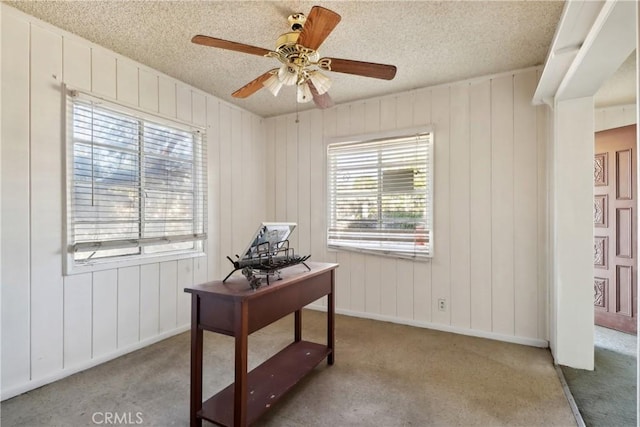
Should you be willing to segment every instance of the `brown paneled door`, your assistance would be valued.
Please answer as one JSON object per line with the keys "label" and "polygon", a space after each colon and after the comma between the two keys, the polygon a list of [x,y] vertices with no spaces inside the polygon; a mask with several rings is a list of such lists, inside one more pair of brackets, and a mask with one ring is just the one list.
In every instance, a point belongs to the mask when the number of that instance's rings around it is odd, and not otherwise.
{"label": "brown paneled door", "polygon": [[594,184],[594,295],[595,324],[629,333],[637,334],[637,195],[636,176],[637,172],[636,151],[636,126],[633,125],[595,133]]}

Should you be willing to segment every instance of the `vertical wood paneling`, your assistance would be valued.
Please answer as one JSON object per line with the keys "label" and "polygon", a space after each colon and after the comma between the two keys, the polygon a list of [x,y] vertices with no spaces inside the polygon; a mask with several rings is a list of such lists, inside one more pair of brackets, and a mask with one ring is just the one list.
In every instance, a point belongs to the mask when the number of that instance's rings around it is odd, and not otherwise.
{"label": "vertical wood paneling", "polygon": [[266,175],[265,179],[267,200],[266,211],[267,209],[267,221],[275,221],[276,213],[275,214],[276,206],[275,200],[276,188],[276,182],[275,153],[276,141],[275,132],[276,126],[274,120],[266,120],[265,126],[266,154],[265,158],[267,163],[266,166]]}
{"label": "vertical wood paneling", "polygon": [[514,76],[514,202],[514,322],[515,336],[538,337],[538,324],[537,320],[538,306],[538,248],[537,243],[538,233],[537,188],[538,184],[537,137],[536,108],[530,104],[537,82],[536,73],[532,71]]}
{"label": "vertical wood paneling", "polygon": [[[546,244],[539,230],[545,211],[539,209],[540,185],[544,185],[544,168],[539,159],[547,148],[536,145],[538,131],[546,126],[538,123],[535,109],[529,106],[527,97],[536,76],[536,70],[415,91],[342,105],[322,112],[322,125],[318,130],[311,129],[309,156],[314,159],[326,154],[325,148],[313,145],[321,132],[327,138],[420,126],[430,126],[435,134],[434,221],[435,250],[433,259],[424,263],[343,251],[326,251],[326,260],[340,263],[337,273],[337,308],[358,312],[453,326],[462,329],[473,329],[538,339],[545,323],[545,308],[541,302],[547,285],[538,282],[538,249]],[[280,217],[291,219],[291,212],[295,207],[297,222],[309,206],[311,221],[309,240],[313,252],[324,249],[324,219],[314,212],[326,210],[326,194],[312,194],[308,201],[301,198],[300,183],[304,177],[297,165],[282,162],[272,169],[298,174],[298,191],[292,194],[292,185],[278,184],[274,173],[274,211],[278,210],[278,201],[287,204]],[[274,165],[284,152],[289,155],[293,149],[280,141],[291,137],[291,125],[287,122],[288,116],[267,119],[268,146],[274,148]],[[311,160],[309,182],[311,188],[324,187],[326,160],[320,165]],[[305,142],[298,135],[298,162],[307,158]],[[515,93],[513,87],[514,75],[523,80]],[[446,300],[446,310],[437,309],[441,298]],[[521,110],[514,111],[514,96],[519,104]],[[521,168],[518,162],[530,161]],[[527,244],[520,244],[520,239],[527,239]]]}
{"label": "vertical wood paneling", "polygon": [[[193,284],[195,285],[204,283],[208,281],[207,276],[208,276],[207,267],[207,259],[203,257],[193,258]],[[190,302],[190,296],[189,299]]]}
{"label": "vertical wood paneling", "polygon": [[160,76],[159,79],[159,111],[160,113],[169,117],[176,117],[176,84],[173,80]]}
{"label": "vertical wood paneling", "polygon": [[336,125],[335,132],[332,137],[339,137],[349,135],[353,126],[351,122],[351,109],[356,107],[357,103],[353,105],[341,105],[336,107]]}
{"label": "vertical wood paneling", "polygon": [[431,322],[431,262],[414,262],[413,283],[413,307],[414,319],[418,321]]}
{"label": "vertical wood paneling", "polygon": [[430,125],[433,123],[431,117],[431,89],[422,89],[415,92],[414,98],[413,121],[414,126],[426,125]]}
{"label": "vertical wood paneling", "polygon": [[208,268],[207,279],[212,280],[223,277],[221,272],[220,227],[220,219],[222,203],[220,184],[220,138],[219,101],[211,97],[207,97],[207,153],[208,157],[207,162],[208,200],[207,248],[208,256]]}
{"label": "vertical wood paneling", "polygon": [[[352,125],[355,134],[361,134],[393,129],[396,124],[396,103],[394,98],[384,98],[380,100],[371,100],[364,103],[364,125]],[[367,304],[371,301],[375,302],[379,305],[381,300],[389,299],[395,302],[397,294],[395,287],[399,283],[394,281],[390,284],[382,283],[379,275],[376,277],[371,277],[371,281],[365,281],[364,292]],[[396,259],[384,257],[378,257],[367,255],[367,258],[373,258],[379,265],[379,270],[384,270],[386,269],[395,270]]]}
{"label": "vertical wood paneling", "polygon": [[219,151],[220,155],[219,167],[220,185],[220,203],[219,207],[220,215],[219,242],[220,251],[219,256],[221,260],[220,268],[223,275],[230,265],[225,256],[233,256],[232,239],[230,226],[232,221],[232,187],[230,184],[232,180],[231,166],[230,162],[231,156],[231,111],[228,106],[221,104],[219,108],[220,119],[219,123],[220,129]]}
{"label": "vertical wood paneling", "polygon": [[192,122],[192,105],[191,90],[188,86],[181,84],[176,84],[176,114],[177,118],[186,122]]}
{"label": "vertical wood paneling", "polygon": [[[343,251],[336,251],[337,262],[340,264],[341,268],[338,268],[336,280],[340,283],[336,292],[336,306],[345,309],[350,309],[353,305],[351,299],[352,294],[351,287],[351,259],[352,253]],[[338,106],[336,109],[336,122],[335,133],[331,136],[344,136],[350,134],[350,106]]]}
{"label": "vertical wood paneling", "polygon": [[138,68],[136,64],[128,60],[119,57],[116,62],[116,85],[117,99],[122,102],[137,106],[139,101],[138,74]]}
{"label": "vertical wood paneling", "polygon": [[[450,267],[451,263],[450,256],[450,127],[450,98],[449,87],[440,87],[433,90],[431,94],[432,116],[434,131],[434,160],[435,164],[434,185],[434,256],[432,260],[432,318],[435,323],[450,324]],[[448,302],[446,311],[437,310],[438,299],[444,299]]]}
{"label": "vertical wood paneling", "polygon": [[230,227],[231,235],[231,246],[228,247],[232,249],[234,254],[238,254],[245,248],[247,239],[243,240],[239,237],[243,229],[247,227],[242,221],[242,216],[240,211],[245,195],[234,189],[239,188],[243,188],[244,177],[242,171],[243,160],[242,157],[242,135],[243,131],[242,124],[242,112],[235,108],[231,110],[230,145],[230,157],[221,157],[231,168],[230,174],[231,180],[222,182],[228,183],[229,187],[233,190],[229,199],[222,199],[230,201],[231,215],[231,221],[228,223],[222,222],[224,227],[226,223]]}
{"label": "vertical wood paneling", "polygon": [[91,359],[92,346],[92,315],[91,311],[92,303],[92,275],[90,273],[64,277],[64,331],[63,335],[64,339],[64,368],[72,367]]}
{"label": "vertical wood paneling", "polygon": [[241,242],[238,251],[243,250],[255,229],[259,225],[254,220],[254,213],[260,209],[259,200],[253,195],[257,193],[256,189],[259,188],[260,182],[254,180],[253,151],[251,144],[252,132],[252,117],[248,114],[243,112],[241,118],[241,138],[239,146],[240,150],[241,166],[241,178],[240,187],[244,189],[244,196],[250,198],[255,206],[252,208],[246,208],[244,203],[238,199],[236,205],[238,208],[234,209],[235,218],[240,226],[236,237]]}
{"label": "vertical wood paneling", "polygon": [[154,263],[140,266],[140,335],[140,340],[144,340],[153,337],[159,333],[159,297],[160,293],[159,278],[159,264]]}
{"label": "vertical wood paneling", "polygon": [[[323,126],[322,133],[325,139],[335,137],[337,133],[337,119],[338,113],[337,108],[332,108],[323,112],[322,119]],[[326,182],[327,178],[326,161],[327,156],[326,149],[326,144],[323,144],[322,159],[322,163],[321,167],[323,168],[322,174],[324,183],[323,187],[323,193],[322,202],[324,207],[324,215],[326,215],[327,210],[326,206],[327,190]],[[327,262],[337,262],[337,251],[329,251],[326,247],[326,222],[323,226],[324,257]],[[336,283],[337,288],[341,286]]]}
{"label": "vertical wood paneling", "polygon": [[408,128],[414,125],[414,102],[415,92],[409,92],[396,96],[396,108],[397,110],[396,125],[398,129]]}
{"label": "vertical wood paneling", "polygon": [[456,327],[470,328],[471,306],[470,275],[470,248],[469,244],[470,228],[470,178],[469,133],[469,84],[459,84],[451,87],[451,127],[450,174],[451,208],[450,212],[451,230],[451,301],[450,305],[451,315],[451,324]]}
{"label": "vertical wood paneling", "polygon": [[115,351],[117,347],[118,281],[118,273],[116,269],[112,269],[93,273],[92,300],[92,311],[93,315],[92,334],[92,357],[95,358],[106,355]]}
{"label": "vertical wood paneling", "polygon": [[254,187],[254,196],[258,203],[259,208],[251,210],[254,214],[254,224],[267,219],[267,198],[273,197],[266,194],[266,165],[265,160],[267,156],[267,150],[265,134],[265,122],[263,118],[253,115],[252,118],[252,151],[253,155],[252,160],[254,176],[253,176],[254,182],[259,184]]}
{"label": "vertical wood paneling", "polygon": [[[285,185],[286,199],[286,210],[285,217],[287,222],[297,222],[298,217],[298,145],[299,121],[297,115],[288,115],[286,118],[287,129],[286,138],[286,164],[284,174],[286,177]],[[290,243],[294,248],[298,248],[298,242],[299,232],[297,231],[290,236]]]}
{"label": "vertical wood paneling", "polygon": [[397,121],[396,106],[397,106],[395,97],[385,97],[380,100],[379,126],[379,130],[383,131],[395,129]]}
{"label": "vertical wood paneling", "polygon": [[399,259],[396,266],[397,270],[397,317],[404,319],[414,319],[414,306],[413,302],[414,298],[413,292],[414,286],[414,273],[413,262],[405,259]]}
{"label": "vertical wood paneling", "polygon": [[205,96],[199,93],[192,91],[191,94],[192,108],[191,106],[192,117],[192,121],[195,125],[204,127],[207,123],[207,119],[206,100]]}
{"label": "vertical wood paneling", "polygon": [[1,183],[2,205],[0,243],[2,247],[1,262],[1,278],[2,288],[1,309],[2,343],[0,356],[1,364],[1,388],[5,389],[27,382],[30,378],[30,266],[29,262],[30,250],[29,208],[30,204],[29,169],[29,104],[29,47],[30,43],[29,24],[3,13],[1,17],[2,38],[0,55],[4,58],[12,58],[1,61],[2,83],[0,100],[2,109],[1,144]]}
{"label": "vertical wood paneling", "polygon": [[118,348],[125,348],[135,343],[139,340],[140,302],[140,266],[132,266],[118,269],[118,293],[117,297],[118,305],[118,310],[117,314],[118,318]]}
{"label": "vertical wood paneling", "polygon": [[194,278],[193,265],[194,259],[189,258],[180,260],[177,263],[177,296],[177,326],[183,326],[189,324],[191,311],[191,294],[185,293],[183,288],[193,286],[194,282]]}
{"label": "vertical wood paneling", "polygon": [[[432,321],[432,306],[431,301],[432,287],[431,282],[432,270],[432,264],[430,260],[425,262],[419,262],[414,264],[414,287],[413,291],[414,299],[414,319],[422,321]],[[411,114],[412,126],[418,126],[431,124],[431,94],[430,90],[421,90],[412,92],[410,97],[404,97],[406,101],[398,104],[398,125],[405,122],[404,116]],[[407,102],[412,102],[412,113],[403,105]]]}
{"label": "vertical wood paneling", "polygon": [[160,294],[159,296],[160,332],[167,331],[175,328],[177,324],[177,261],[168,261],[160,264]]}
{"label": "vertical wood paneling", "polygon": [[97,94],[104,95],[114,99],[116,98],[116,58],[107,51],[94,47],[91,54],[92,91]]}
{"label": "vertical wood paneling", "polygon": [[355,252],[350,254],[349,262],[350,270],[350,303],[349,307],[351,310],[363,312],[365,309],[366,293],[367,291],[365,287],[365,255]]}
{"label": "vertical wood paneling", "polygon": [[513,133],[514,129],[513,118],[513,77],[509,75],[493,79],[491,84],[492,181],[492,305],[493,331],[499,333],[510,335],[514,333],[514,196]]}
{"label": "vertical wood paneling", "polygon": [[[378,314],[381,310],[381,301],[389,297],[390,292],[395,298],[396,290],[392,287],[382,283],[380,275],[370,274],[385,269],[392,268],[395,261],[389,258],[370,255],[365,255],[365,277],[351,276],[352,298],[352,308],[360,307],[364,311],[368,311],[368,307],[372,307],[373,312]],[[381,119],[381,100],[372,100],[362,103],[352,104],[351,115],[350,133],[356,135],[379,131]],[[385,117],[385,125],[391,127],[395,125],[395,103],[390,103],[383,100]],[[361,262],[359,258],[352,256],[351,263]],[[377,264],[371,272],[367,270],[373,264]],[[364,299],[361,304],[358,299]]]}
{"label": "vertical wood paneling", "polygon": [[326,154],[325,146],[323,136],[323,118],[322,111],[315,109],[310,112],[309,120],[310,134],[310,163],[309,167],[310,193],[310,251],[313,260],[326,261],[326,233],[325,220],[326,216],[325,199],[325,171],[326,171],[324,158]]}
{"label": "vertical wood paneling", "polygon": [[298,245],[294,248],[302,255],[306,255],[310,253],[311,247],[311,214],[310,210],[311,198],[311,192],[317,190],[311,188],[310,184],[311,180],[310,135],[310,111],[300,114],[297,171],[296,179],[298,184],[298,213],[297,217],[298,227]]}
{"label": "vertical wood paneling", "polygon": [[148,111],[154,112],[158,112],[159,108],[159,90],[158,75],[144,69],[139,69],[139,103],[140,107]]}
{"label": "vertical wood paneling", "polygon": [[64,277],[64,367],[69,368],[91,359],[91,304],[92,300],[91,291],[91,273],[87,273]]}
{"label": "vertical wood paneling", "polygon": [[[49,378],[63,370],[86,366],[92,359],[108,357],[119,350],[125,350],[189,321],[189,308],[181,289],[195,281],[202,282],[219,269],[219,242],[229,242],[240,233],[229,231],[233,211],[245,212],[247,222],[264,218],[266,153],[261,118],[244,112],[242,124],[234,128],[228,107],[224,126],[219,121],[218,100],[208,97],[175,80],[155,73],[127,59],[42,23],[30,24],[29,18],[13,13],[2,14],[2,56],[11,60],[2,62],[2,172],[2,246],[12,248],[2,252],[2,390],[28,386],[30,380]],[[209,222],[215,223],[207,248],[211,256],[157,264],[148,264],[66,276],[62,275],[63,172],[64,138],[61,131],[63,112],[61,88],[63,81],[73,87],[90,91],[151,112],[158,112],[203,126],[208,124],[214,147],[208,169],[216,172],[210,175]],[[224,198],[220,190],[220,131],[230,136],[233,127],[234,137],[242,135],[243,150],[235,153],[235,163],[243,166],[233,172],[246,175],[248,179],[232,189],[248,197]],[[219,238],[222,206],[227,207],[226,237]],[[231,139],[227,138],[226,171],[231,176]],[[247,189],[241,187],[249,182],[261,184]],[[254,201],[261,209],[247,209]]]}
{"label": "vertical wood paneling", "polygon": [[397,274],[397,263],[393,263],[385,265],[384,266],[381,261],[381,271],[380,275],[381,289],[381,314],[393,317],[397,316],[397,283],[398,279]]}
{"label": "vertical wood paneling", "polygon": [[78,89],[91,90],[91,48],[85,44],[66,36],[63,40],[63,70],[64,80],[66,84]]}
{"label": "vertical wood paneling", "polygon": [[275,170],[274,174],[275,180],[275,221],[286,221],[287,197],[286,188],[287,146],[287,129],[286,125],[288,120],[286,116],[281,116],[276,119],[275,144],[274,150],[275,158]]}
{"label": "vertical wood paneling", "polygon": [[381,313],[381,261],[380,257],[370,255],[365,256],[365,279],[364,281],[366,289],[365,296],[365,306],[364,311],[368,313],[374,313],[378,314]]}
{"label": "vertical wood paneling", "polygon": [[61,210],[52,207],[59,206],[62,199],[61,185],[62,173],[61,143],[53,143],[52,135],[60,135],[61,129],[62,37],[32,24],[31,31],[31,159],[30,170],[47,172],[31,174],[31,373],[32,379],[41,378],[63,368],[63,293],[62,264],[59,256],[62,239],[62,223]]}
{"label": "vertical wood paneling", "polygon": [[492,173],[491,144],[491,88],[489,80],[471,85],[469,91],[469,104],[470,172],[470,209],[473,213],[470,218],[470,235],[469,240],[470,252],[471,298],[471,328],[477,330],[492,331],[492,249],[491,178]]}

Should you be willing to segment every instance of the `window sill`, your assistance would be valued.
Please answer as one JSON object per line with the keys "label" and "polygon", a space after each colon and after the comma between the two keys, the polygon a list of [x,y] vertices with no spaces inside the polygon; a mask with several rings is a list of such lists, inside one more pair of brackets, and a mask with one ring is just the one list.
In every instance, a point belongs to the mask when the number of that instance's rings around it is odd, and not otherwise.
{"label": "window sill", "polygon": [[68,259],[64,269],[66,276],[114,269],[128,267],[179,260],[184,259],[203,257],[207,255],[204,251],[193,251],[191,252],[184,252],[176,253],[144,255],[122,259],[97,260],[91,263],[83,264],[74,264],[73,260]]}
{"label": "window sill", "polygon": [[391,258],[407,260],[418,262],[431,262],[433,255],[428,255],[412,256],[400,254],[392,252],[385,252],[372,250],[368,250],[359,248],[341,247],[332,247],[328,246],[327,251],[332,253],[345,252],[351,252],[382,257],[387,258]]}

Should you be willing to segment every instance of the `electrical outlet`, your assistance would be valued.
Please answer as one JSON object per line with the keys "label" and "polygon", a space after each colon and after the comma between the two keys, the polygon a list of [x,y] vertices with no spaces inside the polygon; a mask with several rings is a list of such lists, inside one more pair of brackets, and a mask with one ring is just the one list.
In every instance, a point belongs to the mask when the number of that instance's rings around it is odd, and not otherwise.
{"label": "electrical outlet", "polygon": [[439,311],[446,311],[446,299],[440,298],[442,299],[438,299],[438,307]]}

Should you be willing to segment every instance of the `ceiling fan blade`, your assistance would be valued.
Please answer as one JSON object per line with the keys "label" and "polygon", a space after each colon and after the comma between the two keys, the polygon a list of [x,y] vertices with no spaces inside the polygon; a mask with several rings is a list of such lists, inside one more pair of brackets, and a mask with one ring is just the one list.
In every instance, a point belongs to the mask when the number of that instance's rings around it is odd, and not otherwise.
{"label": "ceiling fan blade", "polygon": [[358,61],[334,58],[322,58],[330,60],[330,64],[328,70],[336,72],[345,73],[387,80],[392,80],[395,76],[397,70],[396,66],[390,65]]}
{"label": "ceiling fan blade", "polygon": [[310,89],[315,105],[320,109],[324,109],[333,107],[335,105],[332,99],[326,91],[324,94],[319,94],[316,88],[311,81],[312,80],[307,80],[307,83]]}
{"label": "ceiling fan blade", "polygon": [[328,9],[318,6],[314,6],[311,10],[308,16],[297,41],[297,43],[310,49],[317,50],[318,48],[341,20],[341,16],[338,14]]}
{"label": "ceiling fan blade", "polygon": [[245,98],[251,95],[256,92],[260,89],[264,87],[263,84],[272,74],[274,70],[271,70],[270,70],[247,84],[233,93],[232,96],[236,98]]}
{"label": "ceiling fan blade", "polygon": [[192,43],[213,47],[246,53],[256,55],[263,56],[270,52],[269,50],[262,48],[244,44],[225,40],[202,35],[196,35],[191,39]]}

